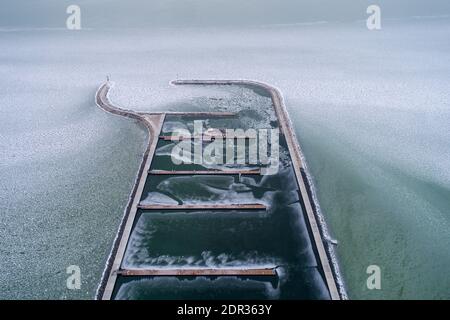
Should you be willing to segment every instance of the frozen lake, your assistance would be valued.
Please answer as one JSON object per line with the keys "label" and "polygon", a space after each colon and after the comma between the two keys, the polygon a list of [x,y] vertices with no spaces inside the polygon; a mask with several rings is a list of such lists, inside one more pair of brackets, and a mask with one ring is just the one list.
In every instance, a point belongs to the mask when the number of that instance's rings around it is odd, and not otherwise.
{"label": "frozen lake", "polygon": [[[317,188],[320,203],[332,234],[340,242],[337,251],[350,298],[450,298],[450,250],[450,64],[450,18],[385,21],[382,31],[368,32],[364,22],[303,24],[233,29],[170,28],[146,30],[125,29],[68,31],[64,30],[0,30],[0,37],[0,158],[0,236],[2,240],[0,272],[0,298],[93,298],[138,168],[146,139],[145,130],[133,122],[103,113],[94,105],[94,93],[108,73],[116,83],[111,99],[123,106],[143,110],[166,110],[205,94],[202,90],[174,90],[167,82],[177,78],[257,79],[278,87],[282,91]],[[80,265],[82,273],[82,290],[66,290],[66,267],[70,265]],[[367,290],[366,267],[377,264],[382,269],[382,290]]]}

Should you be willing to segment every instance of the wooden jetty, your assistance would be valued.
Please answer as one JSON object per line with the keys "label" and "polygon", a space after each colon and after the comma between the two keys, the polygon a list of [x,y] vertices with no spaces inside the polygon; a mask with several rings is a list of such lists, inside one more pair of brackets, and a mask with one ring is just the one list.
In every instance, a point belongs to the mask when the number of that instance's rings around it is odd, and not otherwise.
{"label": "wooden jetty", "polygon": [[262,170],[258,169],[250,170],[245,169],[241,170],[233,170],[228,170],[172,170],[150,170],[148,174],[155,175],[260,175]]}
{"label": "wooden jetty", "polygon": [[217,134],[204,134],[200,136],[188,135],[189,136],[175,135],[162,135],[158,137],[161,139],[167,141],[173,141],[194,140],[211,141],[218,138],[227,139],[240,140],[244,140],[257,139],[256,137],[252,137],[243,135],[244,136],[239,136],[239,135],[231,137],[227,137],[225,133],[219,133]]}
{"label": "wooden jetty", "polygon": [[172,269],[168,268],[152,269],[132,269],[120,270],[116,273],[123,276],[277,276],[276,268],[254,268],[248,267],[250,268],[182,268]]}
{"label": "wooden jetty", "polygon": [[179,116],[188,117],[201,118],[222,117],[235,117],[237,113],[233,112],[210,112],[206,111],[190,112],[178,112],[168,111],[164,111],[162,112],[139,112],[139,114],[144,115],[166,115]]}
{"label": "wooden jetty", "polygon": [[268,208],[262,204],[184,204],[180,205],[176,204],[139,204],[137,209],[148,210],[265,210]]}

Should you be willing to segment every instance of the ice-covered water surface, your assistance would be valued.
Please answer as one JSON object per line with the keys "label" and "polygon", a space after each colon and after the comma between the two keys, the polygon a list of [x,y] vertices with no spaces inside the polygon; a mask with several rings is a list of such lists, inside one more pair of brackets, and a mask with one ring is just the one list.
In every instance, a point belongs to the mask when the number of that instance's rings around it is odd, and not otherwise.
{"label": "ice-covered water surface", "polygon": [[[446,19],[385,22],[380,32],[369,32],[363,23],[283,26],[245,29],[167,29],[141,30],[28,31],[0,32],[0,109],[2,116],[0,131],[0,188],[1,215],[0,234],[2,239],[0,283],[2,297],[92,297],[138,166],[146,132],[132,122],[102,113],[93,104],[93,93],[108,73],[117,82],[111,98],[123,106],[150,109],[191,108],[190,99],[205,96],[204,87],[195,90],[170,87],[168,81],[177,78],[250,78],[268,82],[281,88],[316,183],[321,204],[334,236],[339,240],[338,251],[350,298],[448,298],[449,233],[450,225],[450,129],[449,83],[450,79],[450,21]],[[70,291],[65,288],[66,266],[80,265],[83,277],[82,291]],[[367,265],[378,264],[382,271],[382,290],[368,291],[365,286]]]}
{"label": "ice-covered water surface", "polygon": [[[0,299],[55,299],[92,298],[103,270],[108,253],[136,174],[145,144],[146,131],[129,121],[108,115],[94,106],[93,97],[100,75],[94,76],[88,71],[94,69],[80,62],[82,55],[70,58],[64,58],[65,41],[53,34],[42,35],[33,33],[6,35],[0,32],[0,111],[1,115],[0,138],[0,237],[1,241],[0,258]],[[81,273],[81,290],[68,290],[66,286],[66,268],[72,265],[79,266]],[[58,49],[45,48],[45,43]],[[53,55],[44,50],[53,51]]]}

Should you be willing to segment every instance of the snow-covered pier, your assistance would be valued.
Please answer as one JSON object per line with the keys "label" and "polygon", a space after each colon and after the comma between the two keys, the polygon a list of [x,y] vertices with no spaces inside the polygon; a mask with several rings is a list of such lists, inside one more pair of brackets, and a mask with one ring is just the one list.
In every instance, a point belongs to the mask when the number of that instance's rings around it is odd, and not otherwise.
{"label": "snow-covered pier", "polygon": [[[236,113],[224,112],[138,112],[119,108],[113,105],[107,96],[112,84],[108,81],[99,88],[96,94],[96,102],[99,107],[110,113],[138,120],[148,128],[149,134],[149,139],[133,190],[121,224],[96,297],[102,299],[112,299],[118,276],[162,276],[166,275],[177,276],[224,276],[229,275],[240,276],[276,276],[276,267],[268,268],[243,267],[237,268],[182,268],[172,269],[168,268],[130,269],[123,269],[122,264],[129,239],[139,210],[217,210],[266,210],[266,206],[258,203],[228,204],[218,204],[212,203],[198,205],[183,204],[173,205],[140,203],[145,185],[149,176],[166,175],[242,175],[260,174],[259,170],[194,170],[176,171],[150,170],[158,140],[167,138],[161,132],[166,115],[174,115],[198,117],[233,117]],[[306,169],[302,159],[302,154],[280,92],[275,88],[267,84],[255,81],[245,80],[178,80],[172,81],[172,85],[249,85],[264,89],[270,94],[277,117],[280,129],[280,133],[284,135],[288,148],[297,180],[302,207],[306,214],[307,221],[311,234],[311,241],[317,250],[318,262],[326,283],[331,299],[341,299],[336,280],[336,271],[332,266],[330,255],[326,252],[324,238],[313,203],[311,188],[305,173]]]}

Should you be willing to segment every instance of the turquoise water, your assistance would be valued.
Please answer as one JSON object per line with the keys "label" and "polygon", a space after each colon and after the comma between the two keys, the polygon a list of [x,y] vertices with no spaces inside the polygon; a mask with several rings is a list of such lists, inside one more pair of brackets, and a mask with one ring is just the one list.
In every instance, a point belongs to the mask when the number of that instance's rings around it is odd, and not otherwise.
{"label": "turquoise water", "polygon": [[[217,212],[199,212],[153,213],[145,212],[140,214],[130,240],[122,267],[127,268],[162,268],[247,267],[267,267],[278,266],[279,277],[223,277],[203,277],[157,278],[145,277],[137,279],[119,279],[115,295],[115,299],[142,299],[183,298],[187,299],[228,298],[254,298],[261,297],[275,299],[328,299],[328,293],[314,256],[305,223],[301,215],[301,206],[282,207],[268,214],[249,213],[237,211]],[[225,286],[218,291],[214,283],[221,283]],[[267,282],[274,283],[267,288]]]}
{"label": "turquoise water", "polygon": [[[277,268],[278,277],[162,277],[119,277],[113,295],[115,299],[215,299],[232,298],[249,299],[253,298],[278,299],[330,299],[322,272],[300,202],[297,183],[284,139],[280,137],[280,166],[277,174],[268,176],[229,175],[225,176],[203,175],[186,176],[166,175],[160,176],[150,175],[147,179],[140,203],[155,204],[223,204],[256,203],[264,204],[268,210],[258,211],[229,210],[225,211],[194,211],[152,211],[140,210],[137,215],[121,266],[122,269],[209,268]],[[206,128],[248,128],[260,118],[263,122],[268,121],[263,116],[267,111],[256,102],[260,98],[253,88],[224,86],[214,90],[222,93],[222,98],[213,102],[222,101],[230,110],[241,109],[235,118],[205,119]],[[154,158],[151,165],[152,170],[206,170],[212,166],[187,164],[175,165],[170,158],[171,151],[177,143],[159,140]],[[161,132],[166,136],[178,128],[192,128],[194,119],[168,116]],[[246,97],[254,104],[247,103],[255,116],[247,117],[242,97]],[[241,169],[248,166],[234,164],[229,167]],[[273,109],[269,98],[267,107]],[[191,141],[191,151],[196,142]],[[273,126],[278,126],[275,120]],[[203,143],[204,148],[209,144]]]}
{"label": "turquoise water", "polygon": [[[322,209],[333,235],[339,242],[337,250],[350,298],[448,298],[450,290],[448,266],[450,262],[449,212],[450,166],[449,45],[450,24],[448,18],[384,22],[381,32],[368,32],[364,23],[325,24],[306,26],[299,25],[234,29],[189,29],[117,30],[113,31],[85,30],[75,33],[64,30],[0,31],[0,109],[2,116],[0,131],[0,172],[1,234],[0,294],[2,298],[92,298],[135,177],[146,137],[145,131],[133,122],[102,113],[93,103],[93,94],[108,73],[116,83],[112,97],[118,104],[137,109],[170,110],[183,103],[192,106],[192,98],[215,97],[214,92],[188,91],[168,85],[169,80],[180,78],[250,78],[268,82],[281,89],[315,182]],[[72,264],[82,266],[82,291],[67,291],[65,268]],[[380,265],[382,272],[382,290],[369,291],[366,287],[366,267],[372,264]]]}

